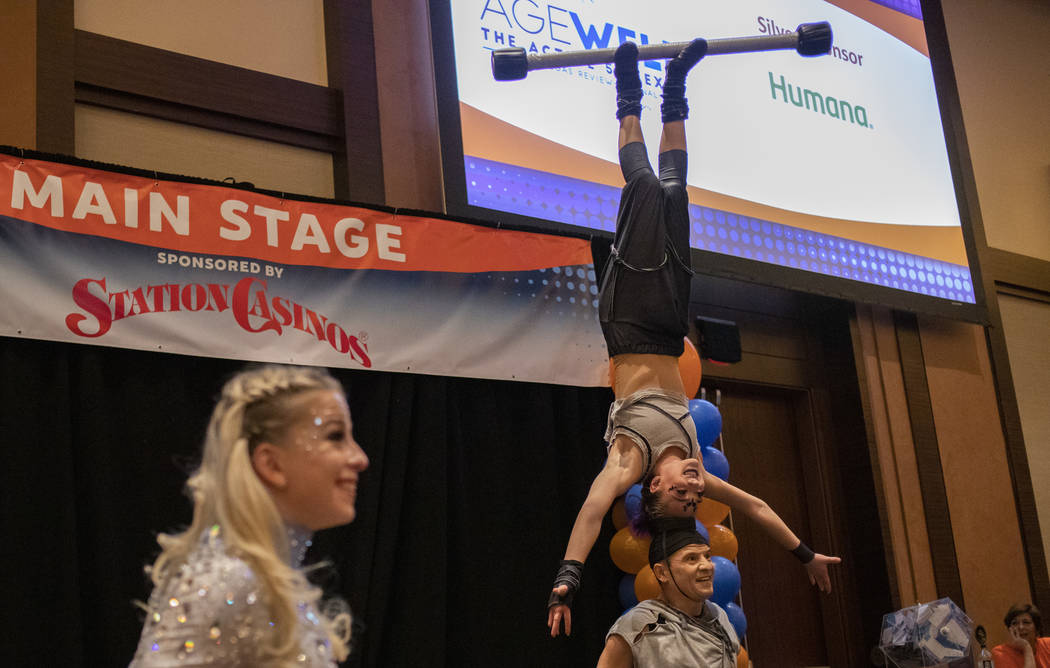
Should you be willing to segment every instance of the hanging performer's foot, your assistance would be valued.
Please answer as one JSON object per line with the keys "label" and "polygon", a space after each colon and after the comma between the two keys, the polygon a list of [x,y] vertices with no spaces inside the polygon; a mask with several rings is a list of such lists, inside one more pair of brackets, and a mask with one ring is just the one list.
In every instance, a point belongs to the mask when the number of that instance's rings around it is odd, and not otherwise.
{"label": "hanging performer's foot", "polygon": [[703,58],[707,51],[707,41],[701,38],[697,38],[688,45],[674,58],[667,62],[663,87],[663,100],[661,106],[662,119],[664,123],[685,120],[688,116],[688,104],[685,98],[685,78],[693,66]]}
{"label": "hanging performer's foot", "polygon": [[638,69],[638,49],[635,43],[628,41],[621,44],[616,50],[614,58],[614,75],[616,79],[617,101],[616,119],[622,119],[627,116],[640,116],[641,110],[642,87]]}

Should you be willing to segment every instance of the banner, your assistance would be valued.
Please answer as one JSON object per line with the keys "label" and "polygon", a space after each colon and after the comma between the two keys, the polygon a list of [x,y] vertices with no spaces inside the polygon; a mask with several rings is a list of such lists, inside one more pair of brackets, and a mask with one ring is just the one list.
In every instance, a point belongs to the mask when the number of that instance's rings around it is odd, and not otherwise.
{"label": "banner", "polygon": [[597,285],[588,240],[484,227],[455,221],[342,205],[285,199],[233,188],[142,177],[66,164],[0,154],[0,335],[84,343],[211,357],[591,386],[607,384],[607,353],[597,320]]}

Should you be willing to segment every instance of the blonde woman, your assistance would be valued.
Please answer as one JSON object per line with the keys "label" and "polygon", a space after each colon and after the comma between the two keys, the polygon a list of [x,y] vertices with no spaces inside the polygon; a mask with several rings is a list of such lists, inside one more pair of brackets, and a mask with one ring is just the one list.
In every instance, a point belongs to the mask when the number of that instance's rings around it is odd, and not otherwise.
{"label": "blonde woman", "polygon": [[140,642],[131,666],[137,668],[168,666],[331,666],[347,657],[351,616],[345,602],[320,604],[320,591],[306,580],[300,565],[314,531],[352,522],[359,474],[368,467],[368,458],[354,439],[348,406],[341,385],[323,369],[268,365],[242,371],[226,382],[208,425],[200,466],[186,483],[194,504],[192,524],[184,533],[159,536],[162,551],[150,570],[154,585]]}

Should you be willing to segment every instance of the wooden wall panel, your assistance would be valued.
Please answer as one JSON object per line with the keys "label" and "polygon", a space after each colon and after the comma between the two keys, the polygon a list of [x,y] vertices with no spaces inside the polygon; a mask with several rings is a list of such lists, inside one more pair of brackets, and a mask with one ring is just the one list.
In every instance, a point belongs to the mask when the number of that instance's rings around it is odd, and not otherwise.
{"label": "wooden wall panel", "polygon": [[959,575],[964,592],[968,614],[986,626],[990,640],[997,643],[1005,641],[1005,629],[997,622],[1012,602],[1030,599],[1029,583],[1022,565],[1025,560],[1008,466],[1004,457],[1005,443],[996,402],[995,391],[984,333],[980,326],[920,316],[920,333],[949,509],[954,533]]}
{"label": "wooden wall panel", "polygon": [[328,198],[334,195],[332,156],[328,153],[156,119],[145,116],[86,105],[78,105],[76,152],[78,157],[137,168],[218,180],[230,177],[239,182],[249,182],[262,189]]}
{"label": "wooden wall panel", "polygon": [[1050,554],[1050,446],[1050,409],[1047,394],[1047,383],[1050,378],[1050,348],[1047,344],[1050,333],[1050,299],[1036,299],[1034,295],[1018,296],[999,293],[999,303],[1011,372],[1018,404],[1018,411],[1026,447],[1029,472],[1042,538],[1044,554]]}
{"label": "wooden wall panel", "polygon": [[1050,239],[1045,222],[1050,218],[1050,130],[1045,113],[1035,111],[1050,108],[1050,84],[1045,66],[1050,60],[1050,4],[1028,0],[999,0],[993,4],[981,0],[941,1],[956,75],[956,79],[987,243],[992,247],[1050,262]]}
{"label": "wooden wall panel", "polygon": [[906,394],[891,312],[886,308],[858,305],[855,346],[861,361],[862,380],[872,437],[873,458],[880,480],[878,493],[884,524],[884,542],[895,583],[894,602],[899,608],[938,598],[933,566]]}
{"label": "wooden wall panel", "polygon": [[[325,0],[324,5],[328,77],[331,92],[339,98],[341,111],[340,128],[345,139],[335,157],[335,180],[337,197],[363,203],[386,204],[383,167],[385,154],[381,142],[383,120],[380,115],[373,13],[370,0]],[[410,164],[414,161],[402,159],[397,162]]]}
{"label": "wooden wall panel", "polygon": [[328,84],[325,57],[324,18],[321,0],[180,0],[174,3],[162,0],[76,0],[75,25],[77,29],[182,54],[322,86]]}
{"label": "wooden wall panel", "polygon": [[379,108],[382,128],[382,153],[389,158],[383,164],[386,203],[391,206],[437,211],[445,211],[433,59],[431,45],[428,3],[411,0],[372,0],[372,9]]}
{"label": "wooden wall panel", "polygon": [[36,2],[17,2],[7,4],[0,15],[0,43],[5,44],[5,55],[0,60],[0,88],[5,91],[4,100],[0,107],[0,144],[32,149],[36,147],[36,41],[37,37],[36,22]]}
{"label": "wooden wall panel", "polygon": [[36,125],[36,148],[42,151],[69,154],[73,152],[74,134],[74,81],[73,68],[75,50],[73,38],[74,6],[72,0],[37,0],[36,80],[37,94]]}

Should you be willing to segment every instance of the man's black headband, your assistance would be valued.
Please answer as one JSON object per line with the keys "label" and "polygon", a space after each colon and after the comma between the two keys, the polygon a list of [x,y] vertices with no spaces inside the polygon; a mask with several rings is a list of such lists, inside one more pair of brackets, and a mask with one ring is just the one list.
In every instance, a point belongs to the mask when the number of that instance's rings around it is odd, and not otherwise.
{"label": "man's black headband", "polygon": [[651,532],[652,538],[649,550],[649,562],[650,566],[665,560],[685,546],[694,544],[708,545],[708,541],[696,530],[696,521],[692,517],[684,518],[672,517],[670,518],[657,518],[651,522]]}

